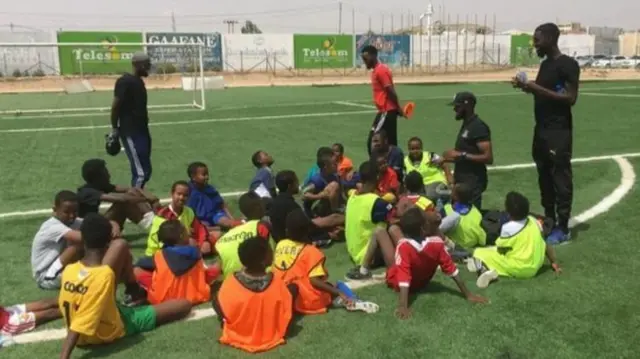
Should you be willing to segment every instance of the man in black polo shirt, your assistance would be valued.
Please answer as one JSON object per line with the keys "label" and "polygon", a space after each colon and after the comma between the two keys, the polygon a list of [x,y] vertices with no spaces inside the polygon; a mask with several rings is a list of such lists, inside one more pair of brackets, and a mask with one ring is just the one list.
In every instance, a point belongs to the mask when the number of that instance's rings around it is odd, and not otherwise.
{"label": "man in black polo shirt", "polygon": [[558,47],[558,41],[560,34],[559,28],[552,22],[538,26],[534,34],[534,46],[539,57],[543,58],[535,81],[527,81],[526,76],[517,76],[512,79],[512,85],[534,95],[534,107],[535,125],[532,149],[533,158],[536,164],[542,205],[545,211],[545,216],[555,221],[556,227],[546,240],[550,243],[558,243],[571,239],[568,226],[571,213],[573,190],[573,182],[571,161],[572,155],[572,106],[577,102],[580,72],[580,67],[574,59],[561,53]]}
{"label": "man in black polo shirt", "polygon": [[456,120],[463,120],[456,140],[455,149],[448,150],[443,155],[445,161],[455,162],[454,183],[465,183],[473,190],[473,205],[480,209],[482,205],[482,195],[488,186],[487,165],[493,164],[493,158],[490,129],[485,122],[481,120],[475,112],[476,98],[471,92],[461,92],[456,94],[452,103]]}
{"label": "man in black polo shirt", "polygon": [[108,137],[107,141],[121,140],[130,163],[132,175],[131,187],[143,188],[150,178],[152,170],[151,163],[151,138],[148,126],[149,119],[147,108],[147,91],[142,77],[147,77],[151,66],[149,56],[145,53],[135,53],[132,59],[133,70],[131,74],[127,73],[123,75],[116,81],[114,89],[114,96],[111,109],[111,118],[112,132]]}
{"label": "man in black polo shirt", "polygon": [[[284,170],[277,173],[275,180],[279,193],[273,200],[270,207],[269,214],[272,232],[272,236],[276,242],[281,240],[287,238],[286,229],[286,219],[288,214],[301,207],[296,201],[294,196],[299,193],[299,181],[295,172],[288,170]],[[344,215],[338,214],[332,214],[326,217],[320,217],[311,219],[315,227],[312,235],[313,239],[320,244],[328,243],[330,238],[329,231],[340,225],[344,225]]]}

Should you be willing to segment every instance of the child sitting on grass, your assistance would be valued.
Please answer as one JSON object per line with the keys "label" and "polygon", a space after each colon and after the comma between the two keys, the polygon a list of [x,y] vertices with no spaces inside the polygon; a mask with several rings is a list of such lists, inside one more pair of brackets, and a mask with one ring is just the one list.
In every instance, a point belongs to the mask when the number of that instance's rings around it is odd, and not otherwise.
{"label": "child sitting on grass", "polygon": [[317,149],[316,155],[316,160],[313,166],[308,170],[303,183],[303,187],[306,187],[314,176],[320,173],[320,167],[318,164],[322,158],[329,156],[335,158],[335,154],[333,150],[328,147],[324,146]]}
{"label": "child sitting on grass", "polygon": [[81,220],[77,218],[78,210],[78,200],[76,194],[70,191],[60,191],[55,196],[53,208],[53,215],[41,225],[32,242],[31,255],[31,263],[33,276],[40,289],[52,290],[60,288],[60,276],[65,266],[75,262],[81,258],[83,249],[81,235],[79,231]]}
{"label": "child sitting on grass", "polygon": [[404,168],[405,174],[416,170],[423,178],[424,191],[427,197],[435,202],[440,196],[438,192],[440,188],[446,188],[449,184],[453,183],[453,177],[451,171],[448,166],[439,155],[433,152],[428,152],[423,150],[423,141],[418,137],[412,137],[408,142],[408,149],[409,153],[404,159]]}
{"label": "child sitting on grass", "polygon": [[231,229],[243,223],[242,221],[234,218],[217,189],[208,183],[209,179],[209,171],[207,166],[201,162],[193,162],[188,166],[187,173],[190,179],[190,194],[187,206],[193,209],[198,219],[207,227],[219,227],[225,230]]}
{"label": "child sitting on grass", "polygon": [[446,249],[444,240],[436,234],[439,232],[440,215],[434,212],[426,212],[414,206],[401,215],[399,226],[404,236],[395,247],[386,230],[380,229],[375,232],[374,237],[382,253],[387,268],[386,281],[389,287],[399,292],[398,307],[395,313],[399,319],[408,319],[411,314],[409,307],[409,294],[426,288],[439,267],[445,275],[451,277],[467,300],[474,303],[486,303],[487,299],[471,293],[458,275],[458,270]]}
{"label": "child sitting on grass", "polygon": [[389,203],[395,203],[400,192],[400,180],[397,176],[396,172],[388,165],[387,158],[388,152],[378,148],[373,151],[371,159],[377,166],[377,176],[378,178],[376,191],[379,196]]}
{"label": "child sitting on grass", "polygon": [[13,336],[33,330],[35,327],[60,318],[63,316],[58,308],[58,302],[57,298],[49,298],[23,304],[19,304],[7,307],[0,306],[0,335],[5,336]]}
{"label": "child sitting on grass", "polygon": [[117,304],[115,298],[117,283],[124,283],[126,287],[125,293],[131,296],[131,303],[146,299],[146,293],[136,281],[133,270],[132,257],[126,242],[121,239],[111,239],[111,225],[107,219],[93,212],[85,217],[81,226],[81,232],[85,249],[83,259],[66,267],[62,275],[62,287],[58,300],[59,308],[63,315],[67,328],[67,334],[62,346],[61,359],[68,359],[76,346],[108,344],[121,338],[152,330],[158,326],[184,318],[191,312],[191,304],[186,300],[172,300],[155,306],[127,307]]}
{"label": "child sitting on grass", "polygon": [[263,219],[266,214],[264,203],[258,195],[254,192],[248,192],[239,197],[239,205],[241,213],[247,218],[247,222],[232,229],[220,237],[215,244],[215,249],[219,256],[222,271],[224,278],[241,269],[242,265],[238,253],[238,249],[241,243],[248,238],[260,238],[270,244],[271,232],[269,223]]}
{"label": "child sitting on grass", "polygon": [[201,253],[197,246],[190,245],[188,233],[182,223],[176,219],[163,221],[156,232],[157,238],[162,245],[162,249],[158,251],[150,258],[139,260],[134,270],[138,283],[147,290],[149,304],[159,304],[174,299],[185,299],[194,305],[200,304],[210,300],[210,286],[220,273],[219,268],[215,266],[207,269],[202,259]]}
{"label": "child sitting on grass", "polygon": [[317,163],[321,171],[314,175],[302,190],[303,204],[304,209],[308,216],[313,217],[322,217],[327,216],[338,211],[341,203],[342,195],[339,177],[337,175],[337,167],[333,153],[332,151],[331,154],[327,154],[320,157]]}
{"label": "child sitting on grass", "polygon": [[424,196],[424,188],[422,175],[416,171],[410,171],[405,177],[404,182],[406,193],[400,197],[408,200],[419,208],[425,211],[435,211],[435,206],[431,200]]}
{"label": "child sitting on grass", "polygon": [[342,181],[349,181],[353,174],[353,162],[344,153],[344,146],[340,143],[335,143],[332,147],[333,153],[336,158],[337,168],[338,175]]}
{"label": "child sitting on grass", "polygon": [[380,309],[375,303],[360,301],[354,301],[334,286],[327,282],[328,272],[325,267],[326,258],[323,252],[313,245],[310,235],[314,224],[300,208],[289,213],[286,220],[287,232],[287,238],[278,242],[275,251],[273,273],[285,281],[285,283],[297,285],[299,292],[295,302],[295,311],[304,314],[318,314],[325,313],[329,306],[342,307],[349,311],[362,311],[368,313],[375,313]]}
{"label": "child sitting on grass", "polygon": [[159,199],[147,191],[137,188],[132,188],[110,184],[110,174],[106,166],[106,162],[101,159],[91,159],[84,162],[81,175],[86,183],[77,190],[78,202],[78,217],[83,218],[90,213],[99,213],[99,209],[102,202],[107,202],[113,204],[103,215],[110,220],[115,221],[121,230],[127,219],[146,230],[150,228],[154,215],[153,209],[160,207]]}
{"label": "child sitting on grass", "polygon": [[467,266],[469,271],[478,273],[478,278],[476,283],[479,288],[486,288],[500,276],[522,279],[532,278],[538,273],[544,262],[546,256],[549,260],[555,272],[560,274],[561,270],[557,263],[554,248],[550,245],[546,245],[542,232],[542,227],[538,220],[530,214],[530,207],[528,199],[522,194],[515,192],[508,192],[505,201],[505,208],[510,220],[502,226],[500,237],[496,241],[494,247],[476,248],[472,257],[467,260]]}
{"label": "child sitting on grass", "polygon": [[212,301],[212,305],[218,316],[222,325],[222,332],[219,342],[252,353],[267,351],[285,343],[285,337],[292,323],[294,302],[297,292],[295,285],[287,286],[283,280],[266,270],[273,263],[273,250],[263,238],[247,238],[238,247],[238,255],[243,268],[229,276],[223,283]]}
{"label": "child sitting on grass", "polygon": [[445,216],[441,228],[442,232],[455,243],[456,246],[468,251],[478,246],[485,246],[487,243],[487,235],[482,226],[482,213],[472,204],[473,192],[467,184],[463,183],[459,183],[454,185],[451,192],[452,203],[444,205],[442,216]]}
{"label": "child sitting on grass", "polygon": [[249,191],[254,191],[262,198],[274,198],[277,194],[276,190],[275,179],[271,166],[275,163],[273,159],[267,152],[259,150],[252,155],[251,160],[252,164],[256,167],[257,171],[249,186]]}
{"label": "child sitting on grass", "polygon": [[162,223],[168,220],[178,219],[188,231],[190,237],[199,248],[202,255],[208,255],[213,254],[216,239],[220,236],[220,232],[215,230],[209,232],[207,227],[200,222],[191,208],[185,205],[190,195],[190,189],[189,184],[185,181],[176,181],[171,188],[171,203],[157,210],[156,214],[151,227],[147,241],[146,256],[151,257],[163,247],[158,238],[158,231]]}

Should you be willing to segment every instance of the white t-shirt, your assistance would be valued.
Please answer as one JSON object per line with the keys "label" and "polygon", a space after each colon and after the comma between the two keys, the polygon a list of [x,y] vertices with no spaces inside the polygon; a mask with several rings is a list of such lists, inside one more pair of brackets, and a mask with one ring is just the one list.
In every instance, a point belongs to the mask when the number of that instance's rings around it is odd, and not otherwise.
{"label": "white t-shirt", "polygon": [[52,217],[43,223],[34,237],[31,254],[31,262],[33,277],[37,279],[44,275],[53,262],[57,259],[66,248],[66,242],[63,237],[71,230],[79,230],[82,219],[76,219],[72,225],[68,226],[56,218]]}

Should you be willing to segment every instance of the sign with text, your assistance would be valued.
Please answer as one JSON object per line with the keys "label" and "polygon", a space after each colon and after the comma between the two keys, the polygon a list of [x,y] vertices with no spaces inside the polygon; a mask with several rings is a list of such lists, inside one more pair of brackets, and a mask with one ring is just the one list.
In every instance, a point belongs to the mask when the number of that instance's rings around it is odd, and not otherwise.
{"label": "sign with text", "polygon": [[[57,37],[58,44],[89,43],[98,43],[102,45],[89,47],[68,45],[58,47],[60,69],[61,75],[90,74],[117,74],[126,72],[131,70],[131,60],[134,53],[143,50],[142,45],[143,40],[142,33],[132,32],[58,32]],[[125,43],[135,43],[140,45],[122,45]]]}
{"label": "sign with text", "polygon": [[294,63],[296,68],[301,69],[342,68],[351,68],[354,64],[354,38],[350,35],[328,35],[294,35]]}
{"label": "sign with text", "polygon": [[[147,46],[147,51],[151,57],[153,68],[159,71],[166,71],[168,65],[174,66],[176,71],[180,72],[185,71],[192,71],[198,68],[199,64],[199,54],[200,50],[199,45],[203,45],[202,50],[203,62],[204,70],[220,71],[222,67],[221,50],[221,37],[219,33],[167,33],[151,32],[145,34]],[[185,46],[161,46],[164,44],[180,44]]]}
{"label": "sign with text", "polygon": [[280,69],[289,69],[294,66],[293,55],[293,35],[289,34],[228,34],[223,37],[224,66],[226,71],[270,71]]}
{"label": "sign with text", "polygon": [[411,37],[408,35],[356,35],[356,65],[361,66],[363,65],[362,59],[359,55],[365,46],[372,45],[376,47],[378,51],[378,57],[382,63],[386,64],[391,67],[409,66],[410,62],[411,46]]}

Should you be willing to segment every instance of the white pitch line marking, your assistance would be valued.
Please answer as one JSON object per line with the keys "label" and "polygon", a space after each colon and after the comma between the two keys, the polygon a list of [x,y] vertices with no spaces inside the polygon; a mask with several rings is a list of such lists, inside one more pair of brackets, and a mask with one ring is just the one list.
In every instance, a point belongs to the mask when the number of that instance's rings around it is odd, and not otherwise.
{"label": "white pitch line marking", "polygon": [[603,97],[608,97],[629,98],[636,98],[640,97],[640,94],[624,94],[608,93],[588,92],[581,92],[580,95],[592,96]]}
{"label": "white pitch line marking", "polygon": [[[580,163],[601,161],[608,160],[613,160],[616,158],[631,158],[640,157],[640,152],[634,152],[632,153],[623,153],[619,154],[598,156],[582,157],[572,159],[572,163]],[[42,209],[10,212],[0,213],[0,220],[5,218],[20,217],[43,215],[47,215],[51,213],[51,208]],[[535,163],[524,163],[518,164],[492,166],[488,167],[489,170],[510,170],[535,167]],[[223,197],[232,197],[239,196],[246,191],[236,191],[232,192],[221,193]],[[171,198],[164,198],[159,201],[164,204],[169,202]],[[105,209],[109,208],[109,204],[100,206],[101,209]]]}
{"label": "white pitch line marking", "polygon": [[[62,112],[49,114],[45,113],[38,115],[21,115],[1,116],[0,120],[17,120],[40,119],[63,119],[81,117],[102,117],[107,115],[108,111],[87,111],[87,113],[66,113]],[[233,110],[255,108],[292,107],[296,107],[323,104],[329,104],[336,101],[319,101],[314,102],[300,102],[280,104],[261,104],[237,106],[221,106],[208,108],[208,110],[217,111]],[[631,89],[636,89],[640,86],[630,86],[590,87],[586,86],[582,90],[589,91],[624,90]],[[509,92],[501,92],[481,94],[476,94],[476,97],[513,96],[523,94],[514,90]],[[434,96],[421,98],[415,97],[408,97],[402,99],[415,101],[426,100],[438,100],[442,99],[449,100],[452,96]],[[149,112],[152,114],[189,112],[200,111],[197,109],[188,109],[186,110],[155,110]],[[348,102],[369,102],[372,100],[368,99],[361,99],[345,100]]]}
{"label": "white pitch line marking", "polygon": [[[627,159],[620,156],[609,156],[605,159],[612,159],[618,164],[621,174],[620,184],[608,195],[595,205],[576,216],[572,218],[572,225],[583,223],[609,211],[612,207],[621,201],[631,190],[635,183],[636,175],[633,167]],[[60,340],[66,337],[66,329],[48,329],[20,335],[13,338],[16,343],[20,344],[33,343],[45,341]],[[216,316],[217,314],[213,309],[209,308],[195,310],[184,320],[189,321],[198,320]],[[384,278],[358,282],[346,282],[353,290],[384,283]],[[599,157],[591,157],[590,161],[584,160],[590,158],[583,158],[582,162],[594,162],[605,156]],[[528,168],[515,165],[509,169]]]}
{"label": "white pitch line marking", "polygon": [[377,107],[370,105],[357,103],[346,101],[334,101],[333,103],[335,104],[352,107],[365,108],[370,109],[374,109]]}

